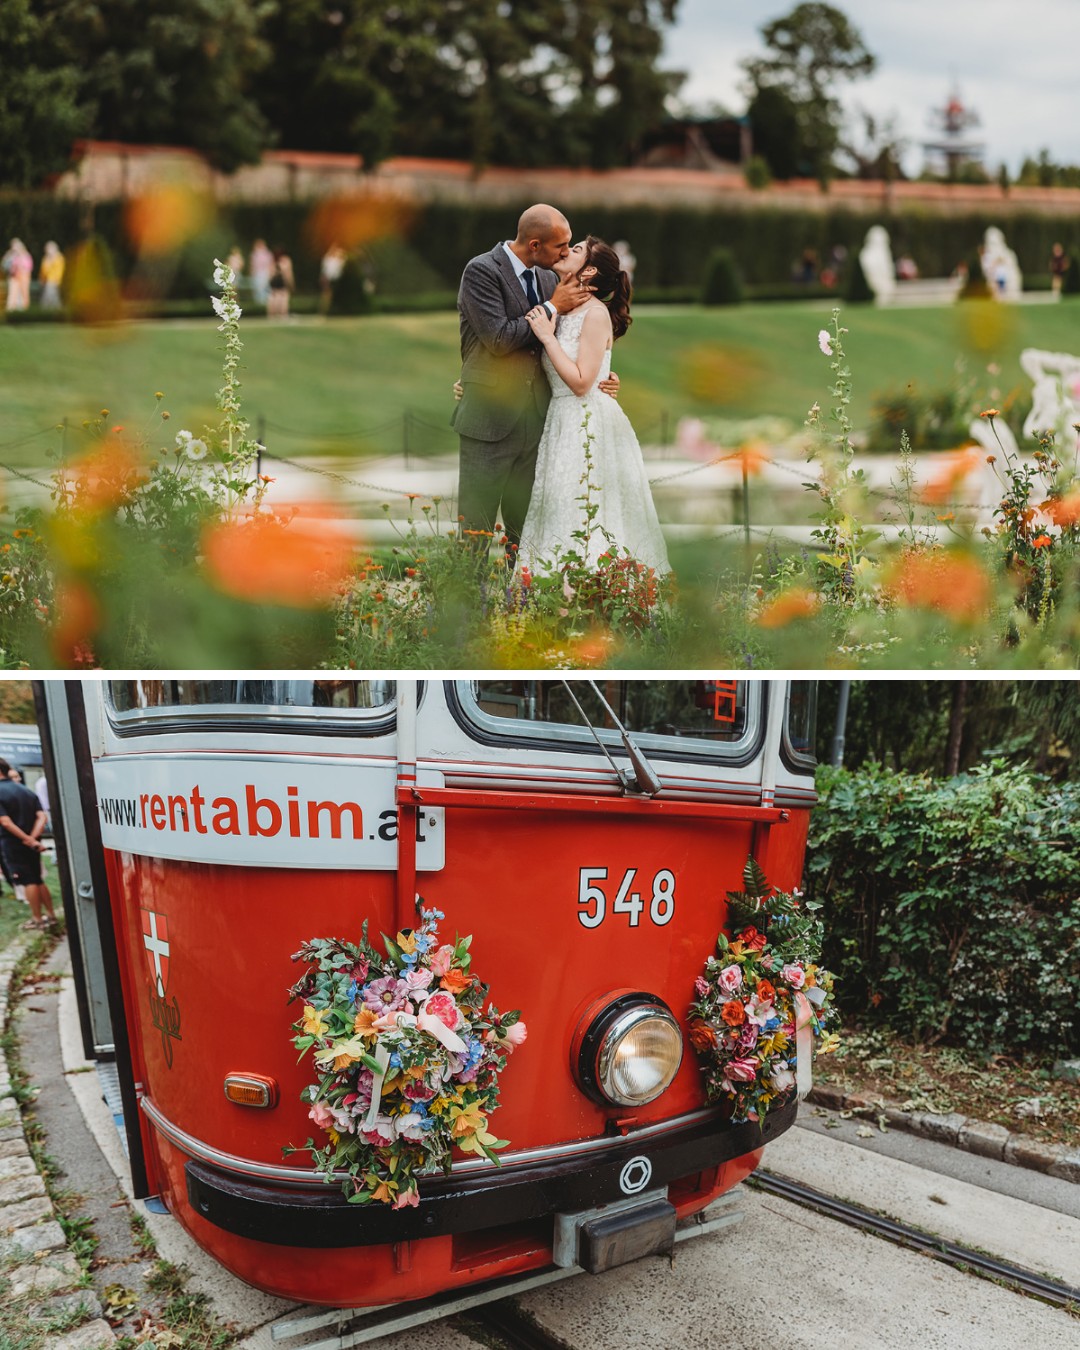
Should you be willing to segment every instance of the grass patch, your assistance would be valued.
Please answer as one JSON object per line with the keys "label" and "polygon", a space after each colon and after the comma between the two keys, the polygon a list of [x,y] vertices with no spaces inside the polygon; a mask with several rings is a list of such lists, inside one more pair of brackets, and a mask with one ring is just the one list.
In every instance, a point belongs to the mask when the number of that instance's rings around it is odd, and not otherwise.
{"label": "grass patch", "polygon": [[[451,387],[459,368],[457,315],[443,312],[274,323],[244,322],[243,404],[254,429],[265,423],[268,447],[280,455],[341,452],[380,455],[401,451],[403,413],[411,414],[410,449],[417,454],[454,451]],[[0,457],[20,467],[43,466],[47,448],[59,449],[60,434],[50,430],[67,419],[75,428],[107,407],[110,424],[149,428],[165,444],[179,425],[195,429],[218,416],[210,399],[221,367],[214,320],[210,318],[174,322],[152,321],[103,328],[51,325],[0,327],[0,375],[5,391],[5,430]],[[629,335],[617,346],[615,364],[624,382],[622,403],[644,442],[656,442],[683,416],[784,417],[799,427],[828,379],[816,338],[827,320],[828,304],[778,302],[709,310],[695,306],[641,306]],[[957,306],[947,309],[846,309],[847,352],[859,376],[850,415],[857,430],[867,428],[875,395],[912,386],[927,393],[950,385],[959,355],[977,376],[992,362],[1001,368],[991,382],[1006,390],[1027,383],[1018,365],[1024,347],[1076,351],[1077,305],[1066,301],[1051,307]],[[161,389],[173,420],[167,429],[159,429],[154,393]]]}

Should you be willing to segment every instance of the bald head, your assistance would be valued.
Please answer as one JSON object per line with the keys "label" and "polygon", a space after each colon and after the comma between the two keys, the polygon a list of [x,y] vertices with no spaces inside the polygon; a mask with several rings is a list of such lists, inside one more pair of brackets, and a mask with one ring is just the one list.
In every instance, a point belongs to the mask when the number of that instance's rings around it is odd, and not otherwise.
{"label": "bald head", "polygon": [[548,268],[567,255],[572,238],[569,223],[564,215],[554,207],[546,204],[537,204],[528,208],[519,219],[516,236],[511,246],[515,254],[528,266],[538,266]]}

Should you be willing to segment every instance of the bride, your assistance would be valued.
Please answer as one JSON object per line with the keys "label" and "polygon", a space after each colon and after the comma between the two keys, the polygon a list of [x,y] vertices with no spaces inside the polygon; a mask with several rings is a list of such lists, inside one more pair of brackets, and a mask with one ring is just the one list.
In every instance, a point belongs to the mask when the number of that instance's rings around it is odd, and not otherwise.
{"label": "bride", "polygon": [[[627,417],[615,399],[598,392],[598,384],[609,375],[613,342],[629,328],[630,282],[611,246],[591,235],[584,242],[574,245],[565,259],[553,265],[561,281],[576,279],[594,295],[580,307],[554,319],[543,304],[530,311],[526,318],[543,347],[542,362],[553,392],[538,452],[535,482],[521,539],[519,560],[534,570],[555,563],[557,552],[583,552],[582,530],[588,530],[587,563],[595,565],[599,556],[616,546],[661,574],[670,568],[638,440]],[[590,522],[586,522],[584,504],[586,472],[599,508]],[[586,439],[592,464],[586,466]]]}

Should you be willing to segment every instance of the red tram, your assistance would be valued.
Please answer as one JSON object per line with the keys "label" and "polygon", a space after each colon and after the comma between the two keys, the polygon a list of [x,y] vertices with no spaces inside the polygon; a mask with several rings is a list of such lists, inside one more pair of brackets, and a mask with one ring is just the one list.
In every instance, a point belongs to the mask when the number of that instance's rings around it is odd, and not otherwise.
{"label": "red tram", "polygon": [[[122,1023],[133,1170],[140,1193],[159,1196],[197,1242],[245,1282],[282,1296],[344,1308],[401,1302],[560,1264],[598,1270],[669,1245],[676,1225],[734,1186],[757,1166],[763,1144],[794,1122],[795,1092],[764,1118],[733,1123],[729,1106],[708,1104],[685,1026],[695,980],[726,922],[726,891],[739,889],[746,858],[755,858],[778,889],[799,885],[813,793],[814,686],[805,682],[604,678],[600,681],[485,679],[452,681],[161,679],[86,681],[69,686],[87,820],[100,835],[102,947],[114,977],[114,1025]],[[481,1154],[456,1156],[449,1174],[423,1176],[418,1205],[351,1204],[295,1153],[314,1129],[301,1094],[311,1075],[290,1044],[292,955],[309,938],[401,933],[417,927],[417,896],[443,912],[445,941],[471,934],[474,967],[500,1008],[521,1008],[529,1033],[504,1070],[494,1130],[508,1142],[497,1166]]]}

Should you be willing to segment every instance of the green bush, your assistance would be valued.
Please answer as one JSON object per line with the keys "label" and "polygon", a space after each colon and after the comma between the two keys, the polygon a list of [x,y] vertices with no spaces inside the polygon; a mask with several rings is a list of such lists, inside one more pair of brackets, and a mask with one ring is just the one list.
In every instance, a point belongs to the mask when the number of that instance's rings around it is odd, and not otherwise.
{"label": "green bush", "polygon": [[708,306],[733,305],[741,303],[743,298],[742,286],[735,260],[730,250],[723,248],[715,248],[709,258],[701,302]]}
{"label": "green bush", "polygon": [[769,165],[766,159],[758,154],[749,158],[743,167],[745,181],[751,189],[760,190],[769,186],[774,179]]}
{"label": "green bush", "polygon": [[950,780],[887,771],[876,764],[856,771],[821,768],[818,785],[823,800],[812,820],[807,869],[809,896],[824,903],[827,966],[840,974],[839,999],[848,1013],[927,1040],[947,1039],[985,1052],[1036,1049],[1047,1054],[1080,1051],[1080,784],[1057,785],[1023,768],[1006,768],[997,762]]}
{"label": "green bush", "polygon": [[1080,294],[1080,253],[1074,250],[1069,253],[1069,263],[1062,280],[1062,294],[1069,295]]}

